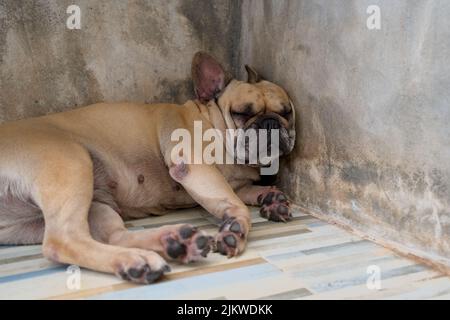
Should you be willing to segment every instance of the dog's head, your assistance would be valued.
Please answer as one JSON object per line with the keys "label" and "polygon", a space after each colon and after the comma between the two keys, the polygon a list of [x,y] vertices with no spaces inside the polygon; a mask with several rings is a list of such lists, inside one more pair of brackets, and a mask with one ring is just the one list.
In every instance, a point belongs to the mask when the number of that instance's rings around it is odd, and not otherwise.
{"label": "dog's head", "polygon": [[[225,71],[219,62],[204,52],[197,52],[193,59],[192,66],[192,73],[195,92],[199,100],[204,103],[214,100],[222,113],[226,127],[230,129],[241,129],[244,133],[251,129],[258,131],[265,129],[267,133],[267,150],[271,151],[271,134],[272,129],[278,129],[279,139],[279,156],[286,155],[292,151],[295,141],[295,112],[293,104],[285,90],[273,83],[262,79],[253,68],[246,66],[248,77],[248,82],[234,80]],[[235,145],[235,149],[243,148],[247,158],[249,145],[244,141]]]}

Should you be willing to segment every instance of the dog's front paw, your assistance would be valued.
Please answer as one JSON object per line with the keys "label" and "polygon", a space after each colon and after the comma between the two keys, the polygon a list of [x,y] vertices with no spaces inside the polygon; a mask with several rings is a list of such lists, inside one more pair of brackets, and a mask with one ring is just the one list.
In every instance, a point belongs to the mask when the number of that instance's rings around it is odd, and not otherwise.
{"label": "dog's front paw", "polygon": [[211,251],[214,241],[213,237],[207,235],[202,231],[200,231],[195,227],[188,224],[174,226],[173,230],[163,235],[161,239],[164,249],[165,256],[169,259],[179,261],[183,263],[187,263],[199,260],[204,257]]}
{"label": "dog's front paw", "polygon": [[277,222],[285,222],[289,221],[292,217],[288,200],[284,193],[274,188],[265,193],[261,194],[258,198],[258,202],[261,206],[260,212],[261,216],[269,220]]}
{"label": "dog's front paw", "polygon": [[218,233],[215,240],[216,244],[216,249],[215,251],[220,253],[220,254],[228,256],[229,258],[237,255],[243,252],[246,246],[248,230],[247,223],[248,223],[246,219],[238,217],[232,217],[224,220],[224,221],[221,225]]}

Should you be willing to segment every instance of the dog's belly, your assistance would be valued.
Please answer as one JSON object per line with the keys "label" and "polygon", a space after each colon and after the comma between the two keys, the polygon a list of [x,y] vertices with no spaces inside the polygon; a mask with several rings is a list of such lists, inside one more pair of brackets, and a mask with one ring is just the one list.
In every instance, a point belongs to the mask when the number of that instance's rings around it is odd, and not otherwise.
{"label": "dog's belly", "polygon": [[144,182],[137,186],[125,183],[120,186],[121,181],[114,196],[120,211],[123,218],[139,218],[154,214],[159,215],[166,213],[170,210],[184,208],[196,207],[196,203],[183,188],[172,181],[168,181],[160,176],[147,176]]}
{"label": "dog's belly", "polygon": [[[94,170],[94,201],[99,201],[103,203],[107,203],[125,219],[145,217],[149,215],[160,215],[174,209],[189,208],[197,206],[197,204],[181,185],[170,177],[168,169],[162,160],[155,156],[147,155],[144,160],[136,161],[133,164],[115,160],[104,162],[93,156]],[[252,182],[257,180],[259,176],[254,168],[242,166],[219,166],[218,168],[233,189],[237,189]]]}
{"label": "dog's belly", "polygon": [[94,201],[106,203],[119,212],[123,218],[139,218],[154,214],[163,214],[169,210],[196,206],[195,202],[184,189],[183,187],[172,179],[168,173],[168,169],[161,160],[149,155],[145,160],[137,160],[134,164],[116,160],[100,161],[97,157],[93,157],[94,169]]}

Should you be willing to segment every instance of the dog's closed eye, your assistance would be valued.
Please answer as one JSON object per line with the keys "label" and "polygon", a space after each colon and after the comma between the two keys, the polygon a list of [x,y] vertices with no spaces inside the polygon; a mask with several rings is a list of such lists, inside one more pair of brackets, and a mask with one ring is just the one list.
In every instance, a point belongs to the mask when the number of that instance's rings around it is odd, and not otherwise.
{"label": "dog's closed eye", "polygon": [[235,110],[231,111],[231,115],[236,117],[247,118],[247,119],[252,117],[253,115],[254,117],[253,104],[249,103],[250,104],[246,104],[241,110],[237,111]]}
{"label": "dog's closed eye", "polygon": [[233,111],[230,113],[234,116],[247,117],[251,117],[253,114],[252,113],[242,112]]}

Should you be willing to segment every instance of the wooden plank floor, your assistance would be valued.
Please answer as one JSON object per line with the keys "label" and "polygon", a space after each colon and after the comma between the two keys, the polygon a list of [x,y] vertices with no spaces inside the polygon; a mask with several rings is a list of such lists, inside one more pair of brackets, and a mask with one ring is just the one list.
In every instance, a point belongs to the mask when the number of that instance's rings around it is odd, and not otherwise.
{"label": "wooden plank floor", "polygon": [[[271,223],[259,217],[257,210],[252,209],[254,225],[247,251],[240,257],[231,259],[212,253],[206,260],[189,265],[172,265],[172,272],[163,280],[155,284],[146,286],[133,284],[119,280],[114,276],[81,269],[81,289],[70,290],[67,285],[69,274],[66,266],[52,263],[42,257],[40,246],[0,247],[0,299],[450,299],[450,278],[415,262],[395,255],[391,251],[349,233],[335,226],[327,224],[300,212],[294,212],[294,220],[287,224]],[[174,212],[165,216],[148,218],[127,223],[130,229],[153,228],[164,224],[179,223],[190,223],[214,235],[216,231],[215,221],[199,208]],[[381,271],[381,289],[369,289],[367,284],[369,266],[376,266]]]}

